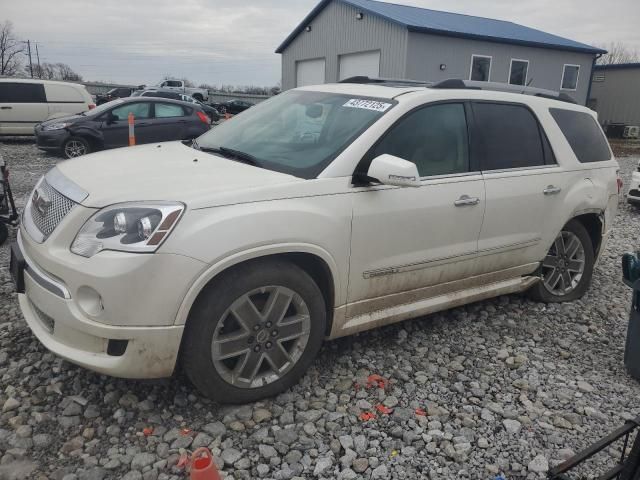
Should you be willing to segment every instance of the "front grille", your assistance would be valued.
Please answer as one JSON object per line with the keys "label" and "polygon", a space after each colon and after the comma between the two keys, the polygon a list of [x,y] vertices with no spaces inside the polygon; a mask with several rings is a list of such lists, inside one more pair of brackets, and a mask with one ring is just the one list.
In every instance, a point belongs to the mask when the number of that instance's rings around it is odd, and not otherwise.
{"label": "front grille", "polygon": [[45,194],[51,202],[44,215],[42,214],[33,201],[31,203],[30,212],[33,222],[45,237],[49,236],[63,219],[76,204],[76,203],[63,195],[49,185],[44,178],[37,188]]}

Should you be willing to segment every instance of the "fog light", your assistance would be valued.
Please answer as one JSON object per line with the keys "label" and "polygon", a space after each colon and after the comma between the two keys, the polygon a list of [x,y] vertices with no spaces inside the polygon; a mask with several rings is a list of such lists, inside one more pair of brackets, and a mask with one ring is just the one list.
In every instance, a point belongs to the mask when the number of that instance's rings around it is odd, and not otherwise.
{"label": "fog light", "polygon": [[76,298],[77,303],[81,309],[87,314],[95,317],[100,315],[104,311],[104,306],[100,294],[92,288],[87,286],[81,286],[78,290]]}

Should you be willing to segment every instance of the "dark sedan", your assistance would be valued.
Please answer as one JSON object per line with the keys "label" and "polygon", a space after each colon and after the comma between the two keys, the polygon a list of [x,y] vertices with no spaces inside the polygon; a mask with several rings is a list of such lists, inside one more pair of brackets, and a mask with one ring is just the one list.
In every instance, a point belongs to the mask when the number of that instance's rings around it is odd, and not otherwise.
{"label": "dark sedan", "polygon": [[82,114],[48,120],[35,127],[37,146],[41,149],[59,152],[68,158],[77,157],[98,150],[127,146],[129,140],[128,117],[131,112],[134,116],[135,136],[136,144],[193,139],[205,133],[210,127],[210,120],[198,105],[168,99],[145,97],[115,100]]}
{"label": "dark sedan", "polygon": [[241,100],[233,100],[225,102],[219,104],[213,105],[216,109],[222,113],[237,114],[255,105],[254,103],[249,102]]}
{"label": "dark sedan", "polygon": [[110,90],[104,94],[100,94],[96,95],[96,103],[98,106],[116,99],[130,97],[134,90],[135,89],[127,87],[118,87]]}

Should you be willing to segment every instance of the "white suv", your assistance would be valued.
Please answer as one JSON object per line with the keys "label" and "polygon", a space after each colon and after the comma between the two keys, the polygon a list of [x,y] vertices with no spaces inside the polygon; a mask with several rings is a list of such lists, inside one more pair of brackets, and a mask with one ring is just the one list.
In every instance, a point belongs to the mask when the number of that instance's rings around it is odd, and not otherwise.
{"label": "white suv", "polygon": [[202,393],[224,402],[247,402],[280,392],[297,382],[319,350],[323,341],[503,294],[527,291],[538,300],[549,302],[576,300],[587,291],[596,260],[604,248],[618,204],[618,166],[592,111],[533,90],[528,95],[481,89],[460,80],[430,87],[408,84],[338,84],[307,87],[280,94],[208,132],[191,145],[175,142],[107,151],[61,163],[39,181],[25,209],[17,243],[12,248],[12,272],[18,288],[21,309],[30,328],[48,349],[80,366],[118,377],[147,378],[170,376],[179,362]]}

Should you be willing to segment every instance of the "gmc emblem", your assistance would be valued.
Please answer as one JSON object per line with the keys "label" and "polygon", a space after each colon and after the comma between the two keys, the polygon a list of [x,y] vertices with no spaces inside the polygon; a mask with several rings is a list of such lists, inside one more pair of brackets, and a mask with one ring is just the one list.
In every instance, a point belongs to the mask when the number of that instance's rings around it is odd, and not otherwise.
{"label": "gmc emblem", "polygon": [[46,215],[51,204],[51,201],[47,195],[46,192],[39,188],[37,188],[34,192],[32,199],[33,204],[37,210],[42,216],[46,216]]}

